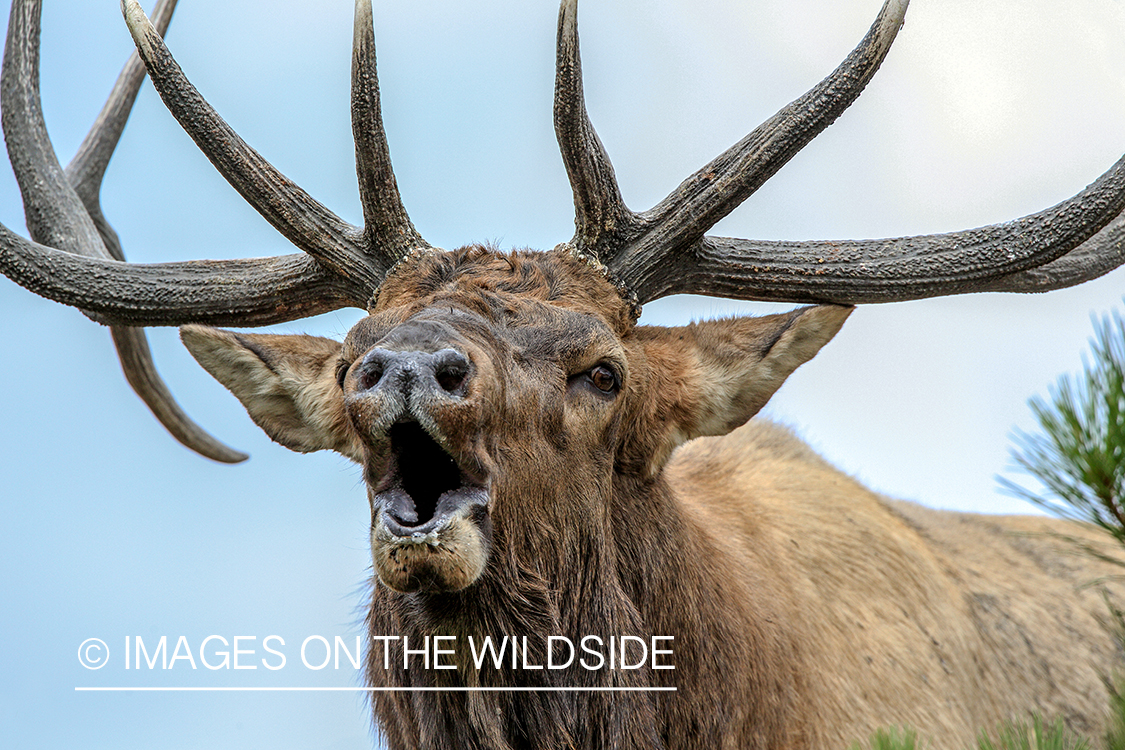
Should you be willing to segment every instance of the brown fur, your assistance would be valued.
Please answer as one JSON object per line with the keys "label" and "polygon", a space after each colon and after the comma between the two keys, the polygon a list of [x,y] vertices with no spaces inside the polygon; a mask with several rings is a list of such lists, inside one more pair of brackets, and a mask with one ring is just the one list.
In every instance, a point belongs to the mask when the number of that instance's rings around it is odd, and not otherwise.
{"label": "brown fur", "polygon": [[[322,339],[265,337],[190,327],[183,338],[200,362],[234,392],[273,438],[297,450],[334,449],[362,460],[372,505],[375,574],[368,625],[373,636],[457,637],[457,670],[384,669],[382,648],[369,651],[367,679],[375,687],[677,687],[677,693],[463,692],[375,693],[373,713],[391,748],[841,748],[886,724],[910,724],[942,747],[969,747],[978,729],[1036,711],[1091,735],[1101,731],[1108,694],[1102,681],[1123,658],[1100,619],[1107,611],[1096,590],[1077,587],[1107,572],[1087,559],[1071,556],[1047,531],[1093,538],[1088,530],[1039,519],[1000,519],[941,513],[881,499],[835,470],[778,427],[747,423],[795,368],[812,356],[841,326],[849,310],[825,305],[762,318],[715,321],[668,329],[634,327],[631,306],[598,271],[565,251],[503,255],[483,247],[414,256],[397,269],[341,347]],[[487,489],[487,509],[468,505],[426,545],[387,532],[388,489],[405,457],[395,451],[394,429],[405,421],[419,424],[471,483]],[[528,635],[533,659],[542,664],[546,636],[673,636],[675,670],[473,670],[466,657],[466,639]],[[430,356],[450,349],[466,357],[468,374],[443,390],[408,373],[386,386],[373,358],[380,352]],[[605,393],[589,375],[600,366],[612,370],[621,388]]]}

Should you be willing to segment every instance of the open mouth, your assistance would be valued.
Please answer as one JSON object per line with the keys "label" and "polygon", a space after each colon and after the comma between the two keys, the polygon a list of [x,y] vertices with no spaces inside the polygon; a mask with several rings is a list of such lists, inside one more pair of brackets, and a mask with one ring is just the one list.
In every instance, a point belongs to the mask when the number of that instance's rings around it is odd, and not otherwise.
{"label": "open mouth", "polygon": [[391,454],[388,470],[377,486],[376,499],[382,509],[381,517],[387,529],[393,536],[422,542],[434,535],[454,517],[486,510],[488,497],[486,487],[468,476],[457,463],[416,421],[397,423],[389,431]]}

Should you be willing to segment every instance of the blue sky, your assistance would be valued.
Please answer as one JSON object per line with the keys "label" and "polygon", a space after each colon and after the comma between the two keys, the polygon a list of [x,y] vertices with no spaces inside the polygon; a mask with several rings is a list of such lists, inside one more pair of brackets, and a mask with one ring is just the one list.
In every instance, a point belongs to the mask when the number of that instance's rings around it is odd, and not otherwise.
{"label": "blue sky", "polygon": [[[299,642],[311,635],[354,639],[367,569],[367,508],[359,471],[336,455],[296,455],[269,442],[228,394],[195,365],[170,329],[150,332],[159,368],[187,410],[215,434],[253,457],[238,467],[220,466],[189,453],[169,438],[125,385],[106,332],[75,312],[0,281],[0,393],[0,586],[6,602],[0,624],[0,725],[10,747],[182,747],[369,748],[367,712],[354,694],[75,694],[80,685],[355,685],[351,669],[311,671],[299,664]],[[890,236],[956,230],[1025,215],[1063,200],[1093,180],[1125,151],[1125,9],[1115,0],[916,0],[888,61],[856,105],[713,232],[720,235],[795,239]],[[972,296],[860,308],[833,342],[782,389],[767,411],[795,428],[830,460],[879,491],[939,507],[990,512],[1028,512],[1030,508],[997,492],[994,476],[1005,469],[1012,426],[1032,426],[1025,401],[1080,364],[1093,314],[1121,306],[1125,271],[1048,297]],[[376,2],[375,17],[386,124],[398,179],[411,216],[428,241],[449,248],[474,241],[547,248],[570,237],[573,213],[550,122],[556,9],[552,2]],[[581,23],[588,106],[632,208],[648,208],[694,170],[829,72],[859,40],[879,9],[878,0],[583,0]],[[359,222],[347,105],[352,8],[346,0],[182,0],[168,38],[173,52],[197,86],[248,142],[322,202],[353,222]],[[132,261],[272,255],[292,250],[213,171],[146,85],[104,186],[103,205]],[[71,158],[131,47],[115,0],[46,1],[42,88],[48,125],[63,162]],[[123,670],[124,637],[185,637],[195,653],[208,635],[251,636],[283,635],[289,661],[282,671]],[[647,306],[643,322],[670,325],[719,314],[764,312],[767,306],[673,297]],[[280,328],[341,337],[361,313],[347,310]],[[92,636],[108,642],[111,661],[103,671],[87,672],[76,661],[78,645]],[[7,173],[0,175],[0,222],[23,231],[18,191]]]}

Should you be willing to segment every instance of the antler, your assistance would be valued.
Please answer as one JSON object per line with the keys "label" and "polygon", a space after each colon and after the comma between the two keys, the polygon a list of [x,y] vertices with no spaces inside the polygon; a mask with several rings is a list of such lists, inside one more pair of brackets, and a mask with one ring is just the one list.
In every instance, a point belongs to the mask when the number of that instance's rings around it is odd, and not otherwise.
{"label": "antler", "polygon": [[[364,227],[355,227],[339,218],[280,173],[236,135],[188,81],[162,41],[175,1],[162,0],[151,23],[135,0],[122,0],[122,10],[141,57],[132,56],[89,136],[65,174],[59,166],[43,122],[38,93],[39,0],[17,0],[13,3],[3,70],[3,126],[13,167],[21,188],[31,241],[0,225],[0,271],[33,292],[79,309],[112,328],[127,379],[174,435],[189,448],[221,461],[242,461],[246,456],[221,446],[184,416],[155,372],[143,332],[127,326],[178,325],[190,322],[250,326],[289,321],[349,306],[365,307],[389,270],[411,251],[430,247],[411,224],[399,197],[380,116],[370,0],[356,0],[352,81],[352,110]],[[144,76],[141,60],[170,111],[221,173],[261,215],[307,255],[222,261],[210,260],[155,264],[126,264],[118,238],[101,213],[98,197],[101,180]]]}
{"label": "antler", "polygon": [[875,240],[775,242],[705,236],[706,231],[746,199],[855,100],[884,59],[904,19],[909,0],[887,0],[864,39],[833,73],[679,185],[676,190],[647,212],[632,212],[623,202],[610,161],[591,124],[583,100],[577,28],[577,0],[562,0],[559,16],[554,125],[574,195],[576,232],[569,244],[579,252],[596,259],[642,302],[681,292],[762,301],[858,303],[898,301],[978,291],[1043,291],[1078,284],[1125,264],[1124,218],[1117,218],[1125,206],[1125,158],[1080,194],[1046,211],[1005,223],[954,233]]}
{"label": "antler", "polygon": [[[126,264],[117,236],[102,215],[98,199],[101,180],[144,74],[136,58],[131,59],[79,153],[65,171],[60,168],[43,123],[38,90],[39,0],[18,0],[13,4],[0,91],[5,138],[24,199],[30,241],[0,226],[0,271],[32,291],[81,310],[112,327],[127,378],[166,426],[187,446],[221,461],[245,457],[220,445],[186,418],[156,375],[143,333],[131,326],[201,323],[252,326],[288,321],[348,306],[364,307],[387,273],[408,254],[430,247],[410,222],[397,188],[381,119],[370,0],[356,1],[352,75],[352,118],[364,227],[345,222],[282,175],[235,134],[188,81],[161,40],[175,0],[161,0],[153,26],[135,0],[122,0],[122,9],[139,54],[165,104],[223,176],[269,222],[305,254],[240,260]],[[1053,208],[1016,221],[950,234],[861,241],[770,242],[707,236],[705,232],[747,198],[856,99],[884,59],[902,23],[909,0],[887,0],[863,41],[832,74],[682,183],[651,210],[636,213],[625,206],[609,159],[590,122],[583,99],[577,27],[577,0],[562,0],[559,15],[555,109],[556,132],[575,198],[577,230],[569,245],[600,263],[642,302],[683,291],[754,300],[851,303],[895,301],[976,291],[1040,291],[1078,284],[1124,263],[1125,158],[1083,192]]]}
{"label": "antler", "polygon": [[[12,9],[0,91],[4,131],[12,160],[23,195],[29,230],[34,239],[80,257],[125,260],[118,238],[100,210],[99,192],[105,169],[119,139],[145,73],[137,54],[132,55],[123,69],[110,96],[71,164],[62,171],[47,136],[38,93],[38,50],[40,2],[16,4]],[[156,371],[144,330],[115,326],[110,328],[126,379],[162,424],[182,443],[204,455],[221,462],[239,462],[248,456],[221,444],[191,420],[178,405]],[[161,1],[154,14],[161,33],[168,28],[176,0]]]}

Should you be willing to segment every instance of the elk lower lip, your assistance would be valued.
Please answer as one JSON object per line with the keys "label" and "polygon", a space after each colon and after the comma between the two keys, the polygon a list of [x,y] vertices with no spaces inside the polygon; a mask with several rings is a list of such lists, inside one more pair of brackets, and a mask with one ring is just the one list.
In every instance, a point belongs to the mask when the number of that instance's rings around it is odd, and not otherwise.
{"label": "elk lower lip", "polygon": [[416,525],[417,515],[412,498],[400,488],[395,488],[376,494],[375,499],[381,507],[380,520],[385,529],[394,537],[406,542],[438,544],[440,531],[455,518],[466,517],[474,518],[483,512],[487,512],[488,492],[484,487],[477,485],[464,485],[445,492],[439,497],[432,517]]}

